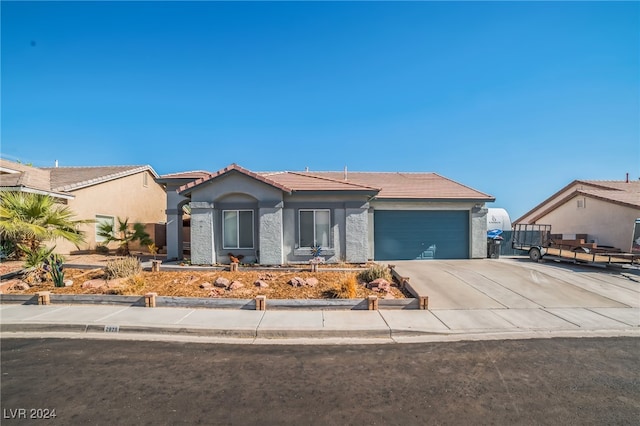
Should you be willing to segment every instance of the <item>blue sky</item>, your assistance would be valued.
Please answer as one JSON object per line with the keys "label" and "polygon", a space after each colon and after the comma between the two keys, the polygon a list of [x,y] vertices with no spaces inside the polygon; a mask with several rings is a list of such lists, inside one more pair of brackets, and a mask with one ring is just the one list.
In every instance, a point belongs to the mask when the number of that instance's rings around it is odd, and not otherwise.
{"label": "blue sky", "polygon": [[497,197],[493,206],[507,208],[513,220],[574,179],[623,179],[628,171],[633,179],[640,178],[640,3],[636,2],[307,2],[1,2],[1,154],[5,158],[41,166],[103,165],[150,164],[160,174],[199,169],[214,171],[234,162],[254,171],[283,170],[334,170],[435,172]]}

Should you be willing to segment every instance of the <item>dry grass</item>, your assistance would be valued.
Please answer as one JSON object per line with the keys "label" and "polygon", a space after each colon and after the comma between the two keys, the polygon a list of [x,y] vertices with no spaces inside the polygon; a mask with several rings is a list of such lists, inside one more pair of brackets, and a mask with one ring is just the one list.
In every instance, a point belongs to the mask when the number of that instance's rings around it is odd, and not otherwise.
{"label": "dry grass", "polygon": [[[12,290],[8,293],[21,293],[30,294],[40,291],[46,290],[56,294],[106,294],[143,295],[148,292],[155,292],[162,296],[191,297],[211,297],[211,290],[200,288],[201,284],[212,283],[219,277],[227,278],[230,282],[240,281],[244,286],[235,290],[226,290],[216,297],[237,298],[253,298],[258,295],[264,295],[272,299],[319,299],[333,297],[345,297],[364,298],[371,294],[383,295],[366,289],[364,284],[357,281],[357,271],[351,272],[324,270],[315,273],[273,270],[241,270],[236,272],[224,271],[179,271],[141,272],[122,281],[121,285],[114,289],[100,288],[96,289],[82,288],[82,283],[91,279],[104,278],[104,271],[101,267],[90,271],[75,269],[65,269],[65,278],[75,281],[71,287],[55,288],[50,280],[24,291]],[[294,277],[306,278],[315,277],[320,282],[314,287],[293,287],[287,283]],[[396,298],[408,297],[394,284],[390,294]],[[265,281],[270,287],[263,288],[253,285],[259,279]]]}
{"label": "dry grass", "polygon": [[327,296],[334,298],[348,299],[352,299],[357,297],[358,289],[358,282],[355,274],[345,274],[333,288],[327,292]]}

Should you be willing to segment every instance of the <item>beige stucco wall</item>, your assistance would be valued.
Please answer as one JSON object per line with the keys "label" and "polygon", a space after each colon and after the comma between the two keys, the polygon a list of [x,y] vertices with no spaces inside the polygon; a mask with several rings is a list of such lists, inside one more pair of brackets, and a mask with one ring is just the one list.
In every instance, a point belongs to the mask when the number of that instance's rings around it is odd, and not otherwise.
{"label": "beige stucco wall", "polygon": [[[95,219],[95,215],[114,216],[117,223],[117,217],[129,218],[129,223],[139,222],[144,223],[166,223],[166,195],[162,186],[156,183],[152,174],[146,170],[139,173],[88,187],[73,191],[74,199],[68,201],[68,206],[74,211],[77,219]],[[95,224],[88,224],[81,227],[85,234],[85,243],[80,246],[81,250],[94,249],[96,245],[96,237]],[[77,250],[74,245],[59,239],[56,243],[56,252],[65,254]],[[143,183],[143,174],[147,174],[147,187]],[[111,249],[117,246],[111,244]]]}
{"label": "beige stucco wall", "polygon": [[[630,251],[635,218],[640,218],[640,210],[580,195],[571,199],[548,214],[538,219],[535,223],[552,225],[552,234],[588,234],[588,240],[596,240],[599,245],[613,246],[624,251]],[[578,200],[583,200],[585,208],[578,208]]]}

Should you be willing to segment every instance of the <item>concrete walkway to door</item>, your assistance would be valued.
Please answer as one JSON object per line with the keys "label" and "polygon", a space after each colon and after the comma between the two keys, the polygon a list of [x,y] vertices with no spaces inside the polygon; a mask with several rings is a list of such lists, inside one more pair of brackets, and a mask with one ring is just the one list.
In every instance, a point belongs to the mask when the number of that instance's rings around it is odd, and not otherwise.
{"label": "concrete walkway to door", "polygon": [[638,330],[640,326],[640,270],[611,270],[603,268],[552,262],[535,263],[523,258],[502,258],[496,259],[410,261],[395,261],[395,270],[402,276],[410,278],[409,282],[419,295],[429,297],[429,312],[453,333],[459,330],[474,331],[521,329],[525,328],[530,330],[609,329],[629,328]]}

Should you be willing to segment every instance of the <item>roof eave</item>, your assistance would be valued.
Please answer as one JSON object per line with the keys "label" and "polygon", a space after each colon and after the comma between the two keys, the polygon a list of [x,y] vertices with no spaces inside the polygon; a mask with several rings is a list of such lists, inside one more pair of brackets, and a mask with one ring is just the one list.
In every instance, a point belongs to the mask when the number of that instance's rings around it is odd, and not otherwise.
{"label": "roof eave", "polygon": [[54,191],[50,191],[22,186],[12,186],[10,187],[0,187],[0,191],[13,192],[21,192],[32,193],[42,195],[47,195],[52,197],[70,200],[76,198],[73,195]]}

